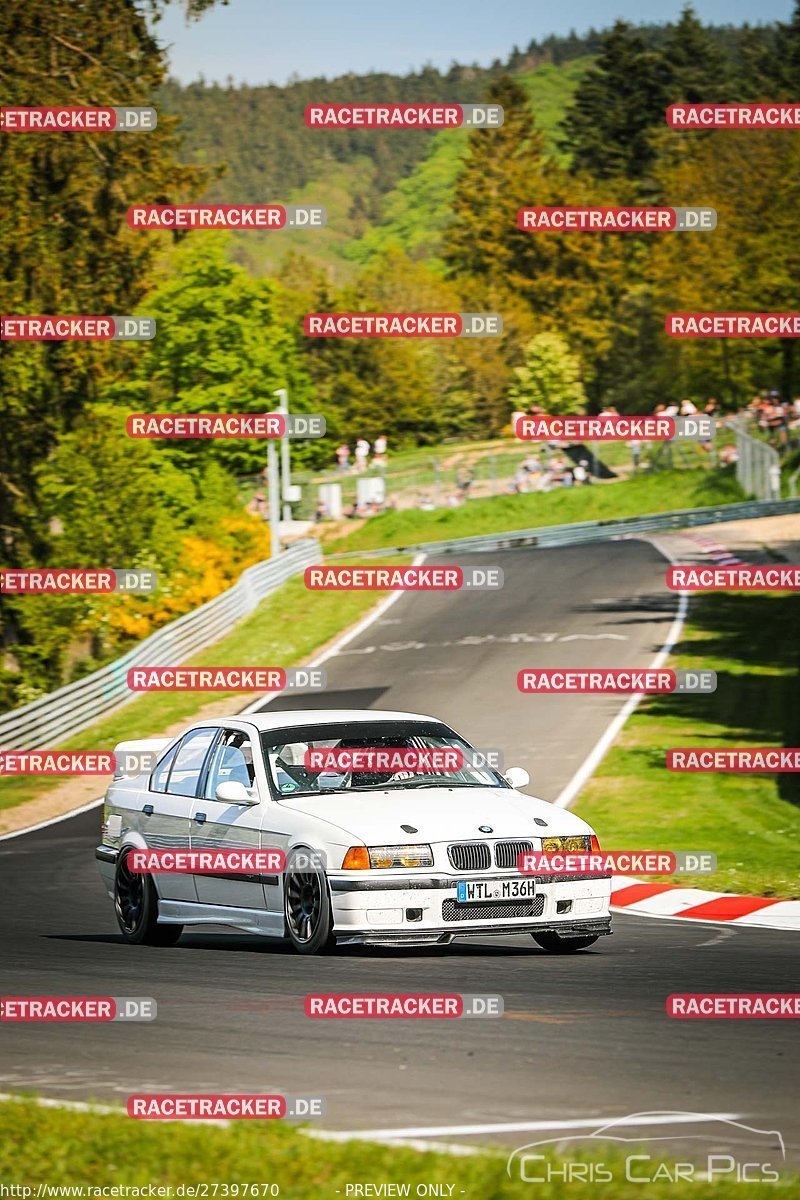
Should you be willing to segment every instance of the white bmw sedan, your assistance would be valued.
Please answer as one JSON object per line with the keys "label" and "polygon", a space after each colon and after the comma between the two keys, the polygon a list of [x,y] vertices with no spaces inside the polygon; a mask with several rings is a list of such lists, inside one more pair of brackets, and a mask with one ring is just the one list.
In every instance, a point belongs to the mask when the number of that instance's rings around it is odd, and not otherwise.
{"label": "white bmw sedan", "polygon": [[[456,936],[530,934],[544,949],[558,953],[582,950],[610,931],[610,878],[596,875],[522,875],[518,868],[519,854],[530,851],[585,853],[599,846],[591,828],[576,815],[516,790],[529,782],[526,771],[512,767],[505,775],[475,763],[475,752],[457,733],[436,718],[400,712],[324,710],[251,714],[203,721],[173,740],[135,743],[136,749],[158,753],[154,768],[136,776],[118,772],[105,797],[102,843],[95,853],[124,938],[132,943],[174,944],[186,926],[223,925],[291,942],[299,953],[312,954],[347,943],[405,946],[450,943]],[[285,868],[277,873],[139,873],[130,863],[133,850],[279,850],[285,855]],[[367,760],[352,752],[368,748],[388,755]],[[429,767],[450,757],[446,771]]]}

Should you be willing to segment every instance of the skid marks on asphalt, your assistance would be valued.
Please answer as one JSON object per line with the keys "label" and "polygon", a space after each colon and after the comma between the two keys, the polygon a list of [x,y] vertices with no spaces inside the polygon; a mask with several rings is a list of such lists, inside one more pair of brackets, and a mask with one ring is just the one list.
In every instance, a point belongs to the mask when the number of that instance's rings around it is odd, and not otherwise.
{"label": "skid marks on asphalt", "polygon": [[345,649],[337,652],[336,657],[356,655],[366,655],[378,652],[404,652],[439,648],[480,646],[495,644],[543,644],[564,643],[578,641],[603,641],[608,640],[622,642],[630,640],[627,635],[612,633],[581,633],[561,634],[553,632],[533,634],[519,632],[502,635],[495,634],[465,635],[458,639],[429,642],[413,640],[371,645],[353,649]]}

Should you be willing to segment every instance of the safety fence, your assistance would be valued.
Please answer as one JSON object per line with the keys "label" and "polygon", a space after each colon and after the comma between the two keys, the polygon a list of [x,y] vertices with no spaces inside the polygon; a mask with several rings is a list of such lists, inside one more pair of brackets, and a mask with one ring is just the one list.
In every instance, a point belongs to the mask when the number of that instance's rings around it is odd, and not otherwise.
{"label": "safety fence", "polygon": [[315,539],[304,539],[274,558],[257,564],[245,570],[233,586],[202,606],[165,625],[115,661],[80,679],[0,717],[0,749],[28,750],[55,744],[86,727],[106,712],[135,697],[127,685],[127,672],[135,666],[170,666],[184,662],[192,655],[225,635],[235,623],[253,611],[263,599],[281,584],[322,559],[319,544]]}
{"label": "safety fence", "polygon": [[329,556],[326,561],[356,557],[363,558],[395,555],[411,552],[438,554],[492,551],[521,546],[550,547],[587,543],[653,532],[769,516],[800,513],[800,498],[769,502],[748,501],[718,506],[676,510],[636,517],[548,526],[439,541],[424,542],[358,552],[353,551]]}

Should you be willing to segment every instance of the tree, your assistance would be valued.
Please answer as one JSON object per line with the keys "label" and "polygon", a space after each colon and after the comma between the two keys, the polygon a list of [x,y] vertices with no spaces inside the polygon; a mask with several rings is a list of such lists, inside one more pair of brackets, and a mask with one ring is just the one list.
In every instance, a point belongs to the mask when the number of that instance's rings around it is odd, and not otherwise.
{"label": "tree", "polygon": [[[310,411],[309,382],[297,355],[292,329],[279,315],[279,286],[269,279],[252,277],[228,258],[229,239],[225,234],[209,233],[187,239],[172,253],[170,275],[148,296],[147,309],[158,321],[158,336],[140,347],[141,352],[131,379],[106,391],[107,396],[125,404],[119,419],[124,424],[124,412],[133,410],[176,413],[229,412],[264,413],[278,404],[272,393],[279,387],[288,388],[292,411]],[[253,474],[264,469],[265,447],[259,440],[191,440],[169,442],[169,455],[181,465],[192,468],[214,459],[232,474]]]}
{"label": "tree", "polygon": [[654,153],[649,140],[649,132],[662,118],[668,95],[668,76],[663,58],[648,48],[640,35],[626,22],[620,20],[602,37],[601,48],[596,64],[581,80],[562,125],[564,149],[571,153],[573,170],[585,170],[598,179],[621,177],[640,179],[646,175],[652,165]]}
{"label": "tree", "polygon": [[470,137],[468,151],[456,185],[452,206],[452,222],[444,237],[443,255],[454,275],[474,275],[504,284],[507,269],[514,256],[514,242],[524,244],[525,233],[515,236],[517,210],[531,201],[544,155],[544,139],[533,118],[526,93],[510,76],[503,76],[488,89],[487,102],[502,104],[505,113],[503,126],[494,130],[475,130]]}
{"label": "tree", "polygon": [[567,339],[556,333],[541,333],[532,338],[526,349],[524,365],[516,370],[517,382],[511,389],[510,398],[517,407],[525,410],[536,404],[549,414],[563,414],[583,412],[586,406],[586,397],[581,378],[579,361],[571,351]]}
{"label": "tree", "polygon": [[691,6],[686,5],[677,24],[670,27],[662,53],[665,69],[667,102],[684,102],[723,101],[729,98],[731,85],[729,65],[724,54],[702,25]]}
{"label": "tree", "polygon": [[[654,243],[648,270],[658,311],[798,311],[800,305],[800,146],[794,133],[783,130],[720,130],[692,137],[677,160],[664,164],[659,173],[659,189],[677,205],[696,203],[698,196],[718,211],[718,225],[714,232],[675,234]],[[748,399],[747,388],[779,385],[785,400],[793,399],[799,382],[795,339],[740,341],[726,339],[680,343],[681,357],[691,376],[714,394],[723,389],[730,404]]]}
{"label": "tree", "polygon": [[[0,144],[0,311],[7,314],[125,314],[134,310],[143,293],[159,239],[127,229],[125,211],[132,201],[167,202],[187,197],[198,189],[205,174],[179,164],[176,121],[161,113],[157,130],[146,133],[3,134]],[[89,5],[63,0],[7,0],[0,8],[0,38],[5,50],[0,71],[4,106],[102,106],[151,104],[165,73],[165,58],[147,26],[144,7],[105,0]],[[79,342],[5,343],[0,358],[0,412],[5,434],[0,451],[0,555],[13,563],[43,552],[47,537],[36,517],[33,467],[45,458],[60,434],[72,426],[85,404],[97,394],[97,383],[110,358],[103,350]]]}

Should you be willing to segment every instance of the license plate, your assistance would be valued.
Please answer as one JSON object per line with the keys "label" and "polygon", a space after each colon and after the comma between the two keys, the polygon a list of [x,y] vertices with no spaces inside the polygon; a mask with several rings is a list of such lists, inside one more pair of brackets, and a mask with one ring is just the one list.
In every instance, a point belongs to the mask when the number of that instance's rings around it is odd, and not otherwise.
{"label": "license plate", "polygon": [[531,878],[457,882],[457,902],[466,903],[495,900],[531,899],[535,894],[535,880]]}

